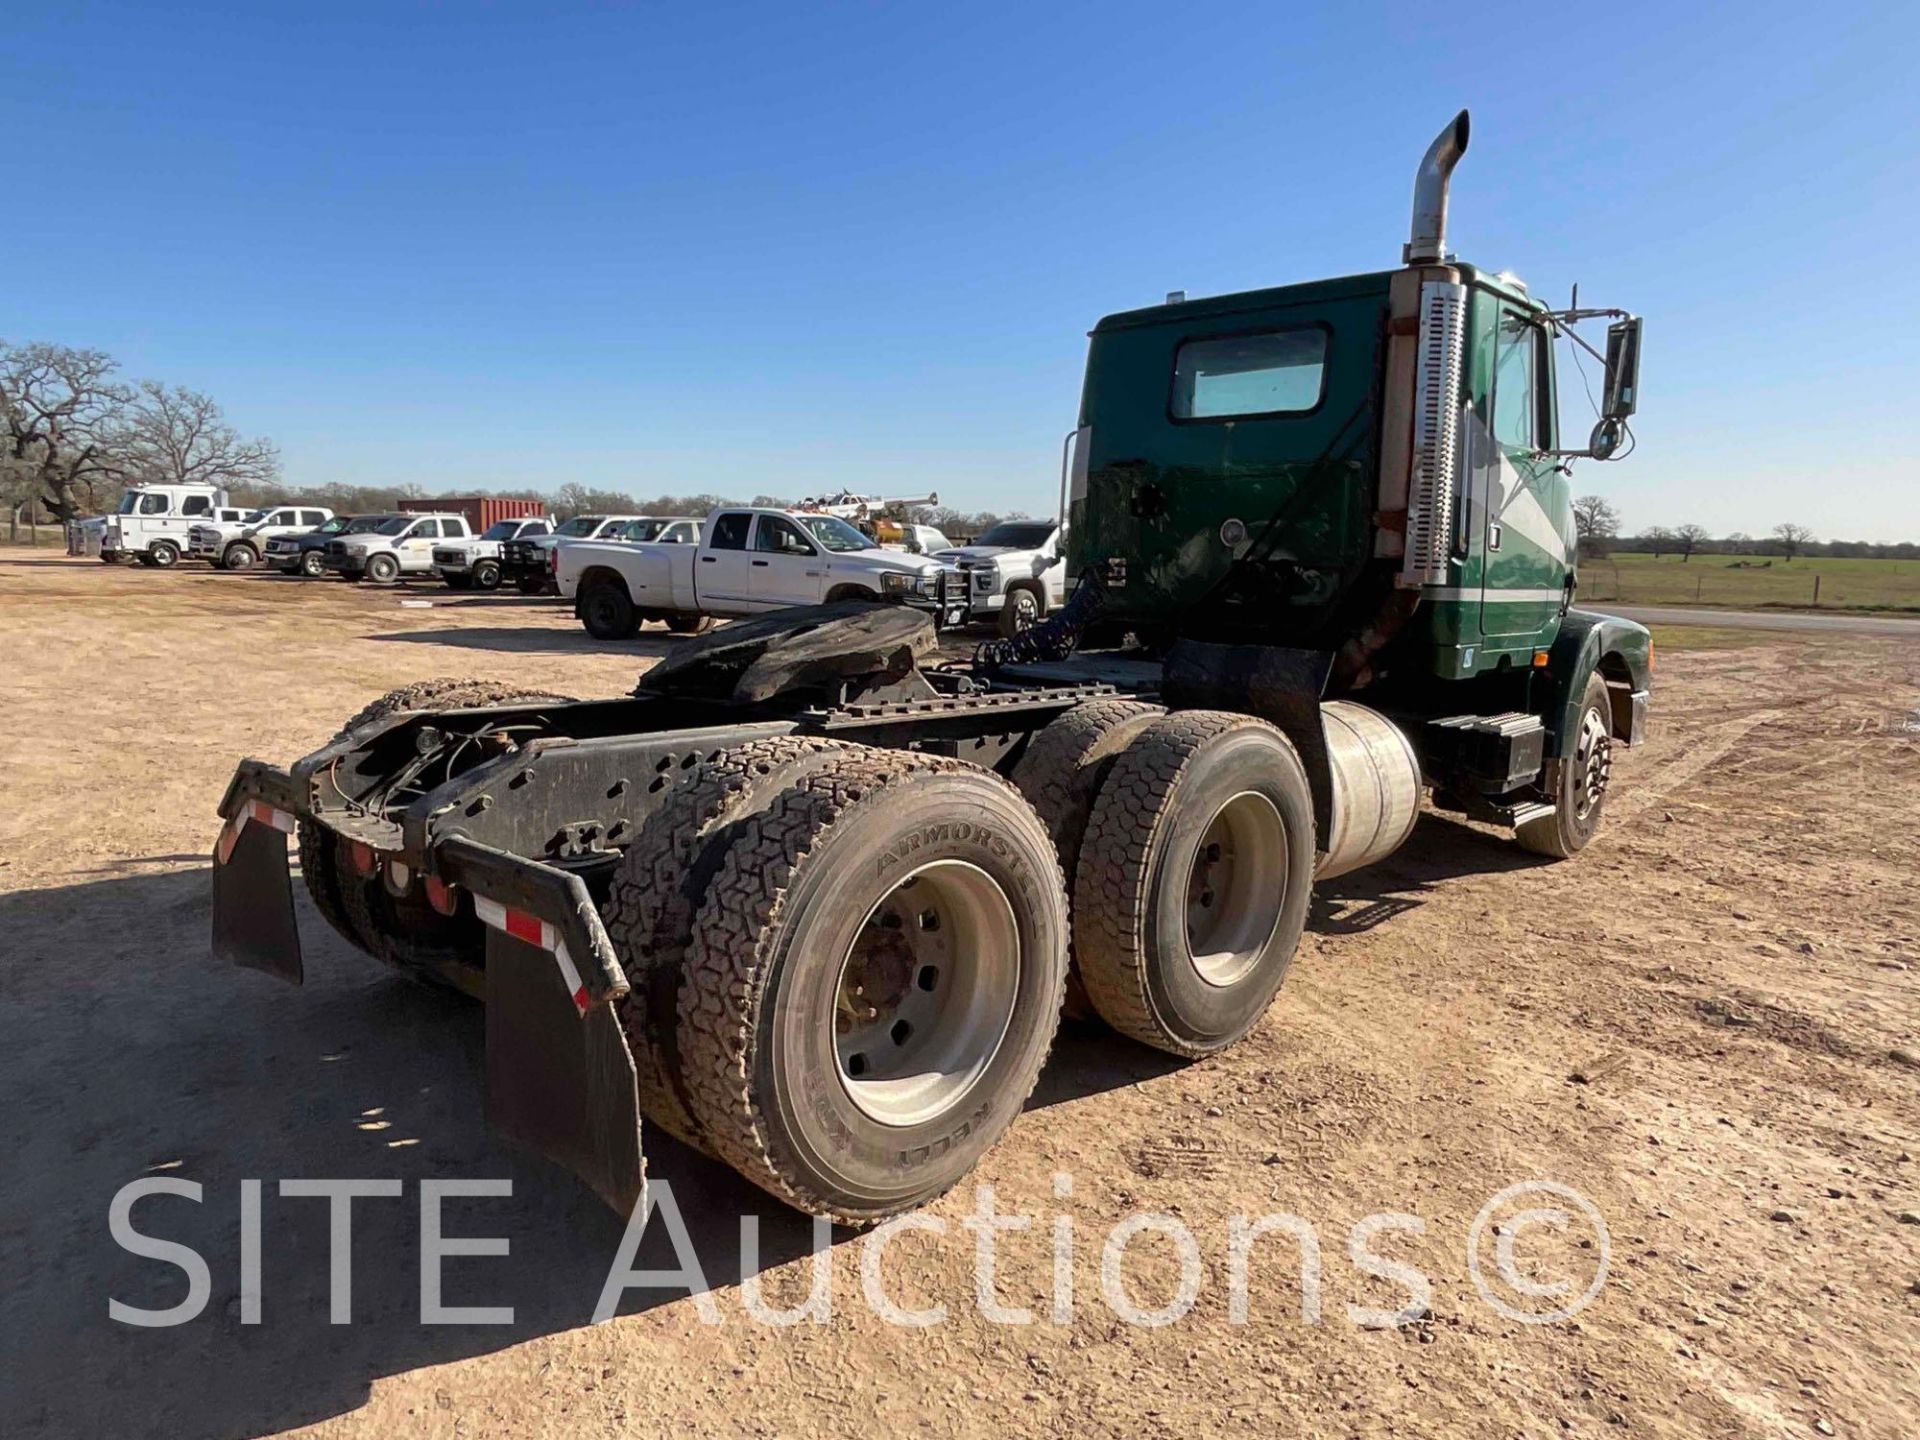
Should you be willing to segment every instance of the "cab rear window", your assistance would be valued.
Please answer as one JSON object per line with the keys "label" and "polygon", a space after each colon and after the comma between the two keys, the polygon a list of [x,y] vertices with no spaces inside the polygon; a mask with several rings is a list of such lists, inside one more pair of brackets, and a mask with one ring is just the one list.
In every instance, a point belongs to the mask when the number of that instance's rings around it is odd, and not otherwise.
{"label": "cab rear window", "polygon": [[1328,333],[1320,327],[1307,327],[1189,340],[1177,350],[1170,410],[1176,420],[1218,420],[1305,413],[1318,407],[1325,383]]}

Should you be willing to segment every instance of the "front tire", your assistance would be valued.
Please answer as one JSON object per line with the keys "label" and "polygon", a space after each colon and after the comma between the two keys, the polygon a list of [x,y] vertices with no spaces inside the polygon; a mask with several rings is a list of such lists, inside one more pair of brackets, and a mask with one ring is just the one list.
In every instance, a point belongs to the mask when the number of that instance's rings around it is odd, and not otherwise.
{"label": "front tire", "polygon": [[1523,849],[1555,859],[1568,859],[1585,848],[1599,830],[1612,766],[1611,703],[1605,679],[1596,672],[1588,675],[1580,710],[1567,752],[1557,764],[1553,814],[1522,823],[1516,830],[1516,838]]}
{"label": "front tire", "polygon": [[474,565],[471,578],[473,587],[481,591],[491,591],[497,589],[501,582],[501,573],[498,561],[483,559]]}
{"label": "front tire", "polygon": [[180,553],[177,546],[170,541],[163,540],[155,543],[146,553],[146,563],[162,569],[175,567],[180,558]]}
{"label": "front tire", "polygon": [[250,569],[259,558],[250,546],[243,544],[236,544],[228,547],[221,556],[221,567],[229,571],[238,572]]}
{"label": "front tire", "polygon": [[1016,586],[1007,592],[998,619],[998,632],[1004,638],[1012,638],[1035,625],[1042,618],[1043,608],[1040,598],[1034,590],[1025,586]]}
{"label": "front tire", "polygon": [[376,584],[387,585],[394,583],[399,574],[399,564],[396,558],[390,554],[376,553],[369,558],[364,572],[367,579]]}
{"label": "front tire", "polygon": [[863,1225],[923,1204],[959,1181],[1016,1118],[1036,1081],[1056,1028],[1066,969],[1067,908],[1057,864],[1044,828],[1014,787],[979,766],[852,746],[852,750],[795,781],[765,812],[744,820],[694,920],[676,1027],[689,1107],[711,1150],[774,1195],[809,1213]]}
{"label": "front tire", "polygon": [[532,575],[522,575],[516,581],[516,588],[521,595],[534,596],[545,593],[547,588],[546,582],[543,577]]}
{"label": "front tire", "polygon": [[1264,1014],[1285,977],[1306,920],[1315,860],[1315,825],[1306,772],[1287,737],[1266,721],[1225,712],[1191,711],[1168,714],[1146,727],[1114,761],[1093,806],[1074,884],[1076,959],[1089,999],[1108,1025],[1142,1043],[1180,1056],[1197,1057],[1220,1051],[1243,1037]]}
{"label": "front tire", "polygon": [[686,635],[697,635],[705,633],[713,627],[714,622],[713,617],[702,614],[676,614],[667,616],[665,622],[670,633]]}
{"label": "front tire", "polygon": [[298,573],[307,578],[320,578],[324,573],[325,568],[321,554],[316,550],[307,550],[302,553],[298,565]]}

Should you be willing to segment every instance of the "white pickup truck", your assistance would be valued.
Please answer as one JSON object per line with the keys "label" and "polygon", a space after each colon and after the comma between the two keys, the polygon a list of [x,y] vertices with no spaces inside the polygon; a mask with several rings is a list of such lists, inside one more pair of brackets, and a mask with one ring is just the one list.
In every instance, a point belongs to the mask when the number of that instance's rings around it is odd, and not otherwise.
{"label": "white pickup truck", "polygon": [[[615,542],[696,545],[700,542],[703,521],[693,517],[637,517],[614,529],[602,532],[600,539]],[[557,561],[561,552],[578,541],[569,538],[557,543],[554,549],[548,551],[550,587],[564,600],[574,600],[580,571],[577,567],[562,568]]]}
{"label": "white pickup truck", "polygon": [[433,572],[451,588],[490,591],[498,588],[502,580],[501,554],[504,543],[516,540],[532,540],[549,535],[553,529],[552,521],[545,517],[518,517],[498,520],[476,537],[444,541],[432,550]]}
{"label": "white pickup truck", "polygon": [[188,556],[233,571],[246,570],[261,562],[270,539],[306,533],[323,526],[334,517],[328,508],[286,505],[253,511],[246,519],[236,522],[208,521],[192,525],[188,538]]}
{"label": "white pickup truck", "polygon": [[713,617],[728,618],[846,599],[892,600],[935,612],[937,624],[958,624],[965,620],[965,597],[949,593],[948,571],[934,559],[882,548],[848,522],[832,516],[758,507],[725,507],[709,514],[696,544],[578,540],[557,550],[556,581],[575,593],[575,612],[589,633],[600,639],[626,639],[646,620],[660,620],[677,633],[698,633]]}
{"label": "white pickup truck", "polygon": [[956,573],[956,587],[964,586],[971,621],[996,623],[1002,635],[1009,637],[1028,628],[1066,600],[1066,567],[1062,560],[1061,528],[1052,520],[1006,520],[994,526],[969,545],[937,551],[933,557]]}
{"label": "white pickup truck", "polygon": [[642,517],[631,515],[577,515],[561,523],[551,534],[504,541],[501,546],[502,580],[513,584],[521,593],[530,595],[555,593],[553,551],[563,543],[580,540],[609,539],[629,523]]}

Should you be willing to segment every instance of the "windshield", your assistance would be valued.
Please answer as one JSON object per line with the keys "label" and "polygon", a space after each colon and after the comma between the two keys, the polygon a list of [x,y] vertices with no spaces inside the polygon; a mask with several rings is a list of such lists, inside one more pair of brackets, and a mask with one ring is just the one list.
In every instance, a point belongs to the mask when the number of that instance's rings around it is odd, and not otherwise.
{"label": "windshield", "polygon": [[342,534],[361,534],[377,531],[389,518],[376,515],[355,517],[347,521]]}
{"label": "windshield", "polygon": [[410,515],[399,515],[382,520],[375,528],[375,533],[385,536],[397,536],[406,531],[414,521],[414,517]]}
{"label": "windshield", "polygon": [[244,513],[240,518],[240,524],[253,524],[262,521],[268,513],[266,510],[254,510]]}
{"label": "windshield", "polygon": [[332,535],[348,530],[349,522],[345,517],[336,517],[326,521],[321,525],[316,533],[324,535]]}
{"label": "windshield", "polygon": [[800,516],[802,522],[827,551],[840,553],[878,548],[875,543],[846,521],[830,516]]}
{"label": "windshield", "polygon": [[555,535],[565,537],[579,537],[591,535],[605,520],[605,516],[576,516],[559,526],[555,531]]}
{"label": "windshield", "polygon": [[655,540],[673,523],[670,519],[648,518],[629,522],[621,532],[621,538],[626,541],[637,542],[650,542]]}
{"label": "windshield", "polygon": [[1055,527],[1049,522],[1005,522],[993,526],[973,543],[985,547],[1002,547],[1024,549],[1036,549],[1045,544]]}
{"label": "windshield", "polygon": [[519,526],[524,522],[517,520],[503,520],[497,522],[484,531],[479,538],[483,540],[498,541],[512,538],[517,532]]}
{"label": "windshield", "polygon": [[120,514],[130,514],[134,513],[141,497],[141,493],[137,491],[127,491],[123,496],[115,513]]}

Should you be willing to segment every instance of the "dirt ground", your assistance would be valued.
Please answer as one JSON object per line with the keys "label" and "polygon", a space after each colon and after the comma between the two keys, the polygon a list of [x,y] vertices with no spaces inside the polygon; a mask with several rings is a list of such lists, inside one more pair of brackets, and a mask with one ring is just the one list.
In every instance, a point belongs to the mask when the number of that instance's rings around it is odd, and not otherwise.
{"label": "dirt ground", "polygon": [[[298,757],[376,694],[431,675],[502,677],[579,696],[619,694],[672,640],[596,644],[555,604],[186,571],[159,574],[0,548],[0,1086],[1,1434],[252,1435],[283,1431],[471,1435],[962,1433],[1417,1435],[1913,1435],[1920,1394],[1920,780],[1920,644],[1791,639],[1662,656],[1653,742],[1621,758],[1603,837],[1574,863],[1536,864],[1503,838],[1432,815],[1389,863],[1325,885],[1288,983],[1262,1026],[1228,1055],[1188,1067],[1088,1029],[1065,1032],[1029,1111],[980,1168],[1001,1210],[1035,1217],[998,1242],[997,1300],[1033,1311],[1030,1325],[990,1322],[975,1301],[974,1184],[963,1185],[886,1251],[880,1275],[898,1306],[944,1305],[946,1320],[920,1329],[882,1324],[862,1302],[862,1238],[833,1236],[830,1319],[780,1329],[749,1318],[743,1277],[767,1304],[797,1304],[809,1281],[809,1224],[718,1167],[649,1132],[651,1175],[671,1183],[707,1276],[715,1326],[680,1286],[630,1289],[610,1324],[588,1324],[621,1236],[621,1223],[569,1178],[489,1137],[481,1118],[480,1010],[386,977],[301,904],[305,989],[215,965],[208,952],[208,861],[219,793],[239,756]],[[1574,1318],[1532,1325],[1493,1308],[1469,1274],[1469,1228],[1495,1193],[1520,1181],[1557,1181],[1588,1199],[1606,1225],[1507,1227],[1520,1278],[1606,1276]],[[1116,1223],[1142,1210],[1176,1218],[1197,1239],[1199,1294],[1190,1311],[1156,1328],[1123,1323],[1101,1293],[1102,1247]],[[510,1254],[446,1261],[448,1303],[514,1306],[511,1326],[420,1324],[420,1180],[510,1178],[512,1197],[448,1201],[448,1234],[508,1237]],[[177,1267],[119,1249],[107,1227],[115,1190],[151,1174],[199,1181],[204,1197],[143,1199],[135,1224],[204,1253],[213,1284],[204,1314],[173,1329],[111,1321],[108,1305],[171,1306],[187,1289]],[[351,1325],[330,1325],[327,1206],[275,1193],[282,1177],[383,1177],[405,1182],[402,1199],[360,1199],[353,1212]],[[1234,1323],[1228,1221],[1284,1211],[1312,1222],[1322,1256],[1318,1323],[1303,1321],[1300,1244],[1277,1233],[1254,1246],[1244,1323]],[[1374,1212],[1401,1213],[1370,1250],[1431,1280],[1423,1316],[1373,1329],[1348,1307],[1408,1308],[1411,1287],[1350,1256],[1349,1227]],[[1150,1229],[1126,1245],[1122,1285],[1142,1309],[1165,1304],[1181,1276],[1174,1239]],[[241,1180],[265,1177],[262,1324],[239,1323]],[[1055,1323],[1053,1244],[1067,1221],[1074,1313]],[[637,1263],[675,1263],[656,1223]],[[741,1214],[759,1217],[758,1256],[742,1254]],[[1489,1293],[1547,1310],[1496,1277]]]}

